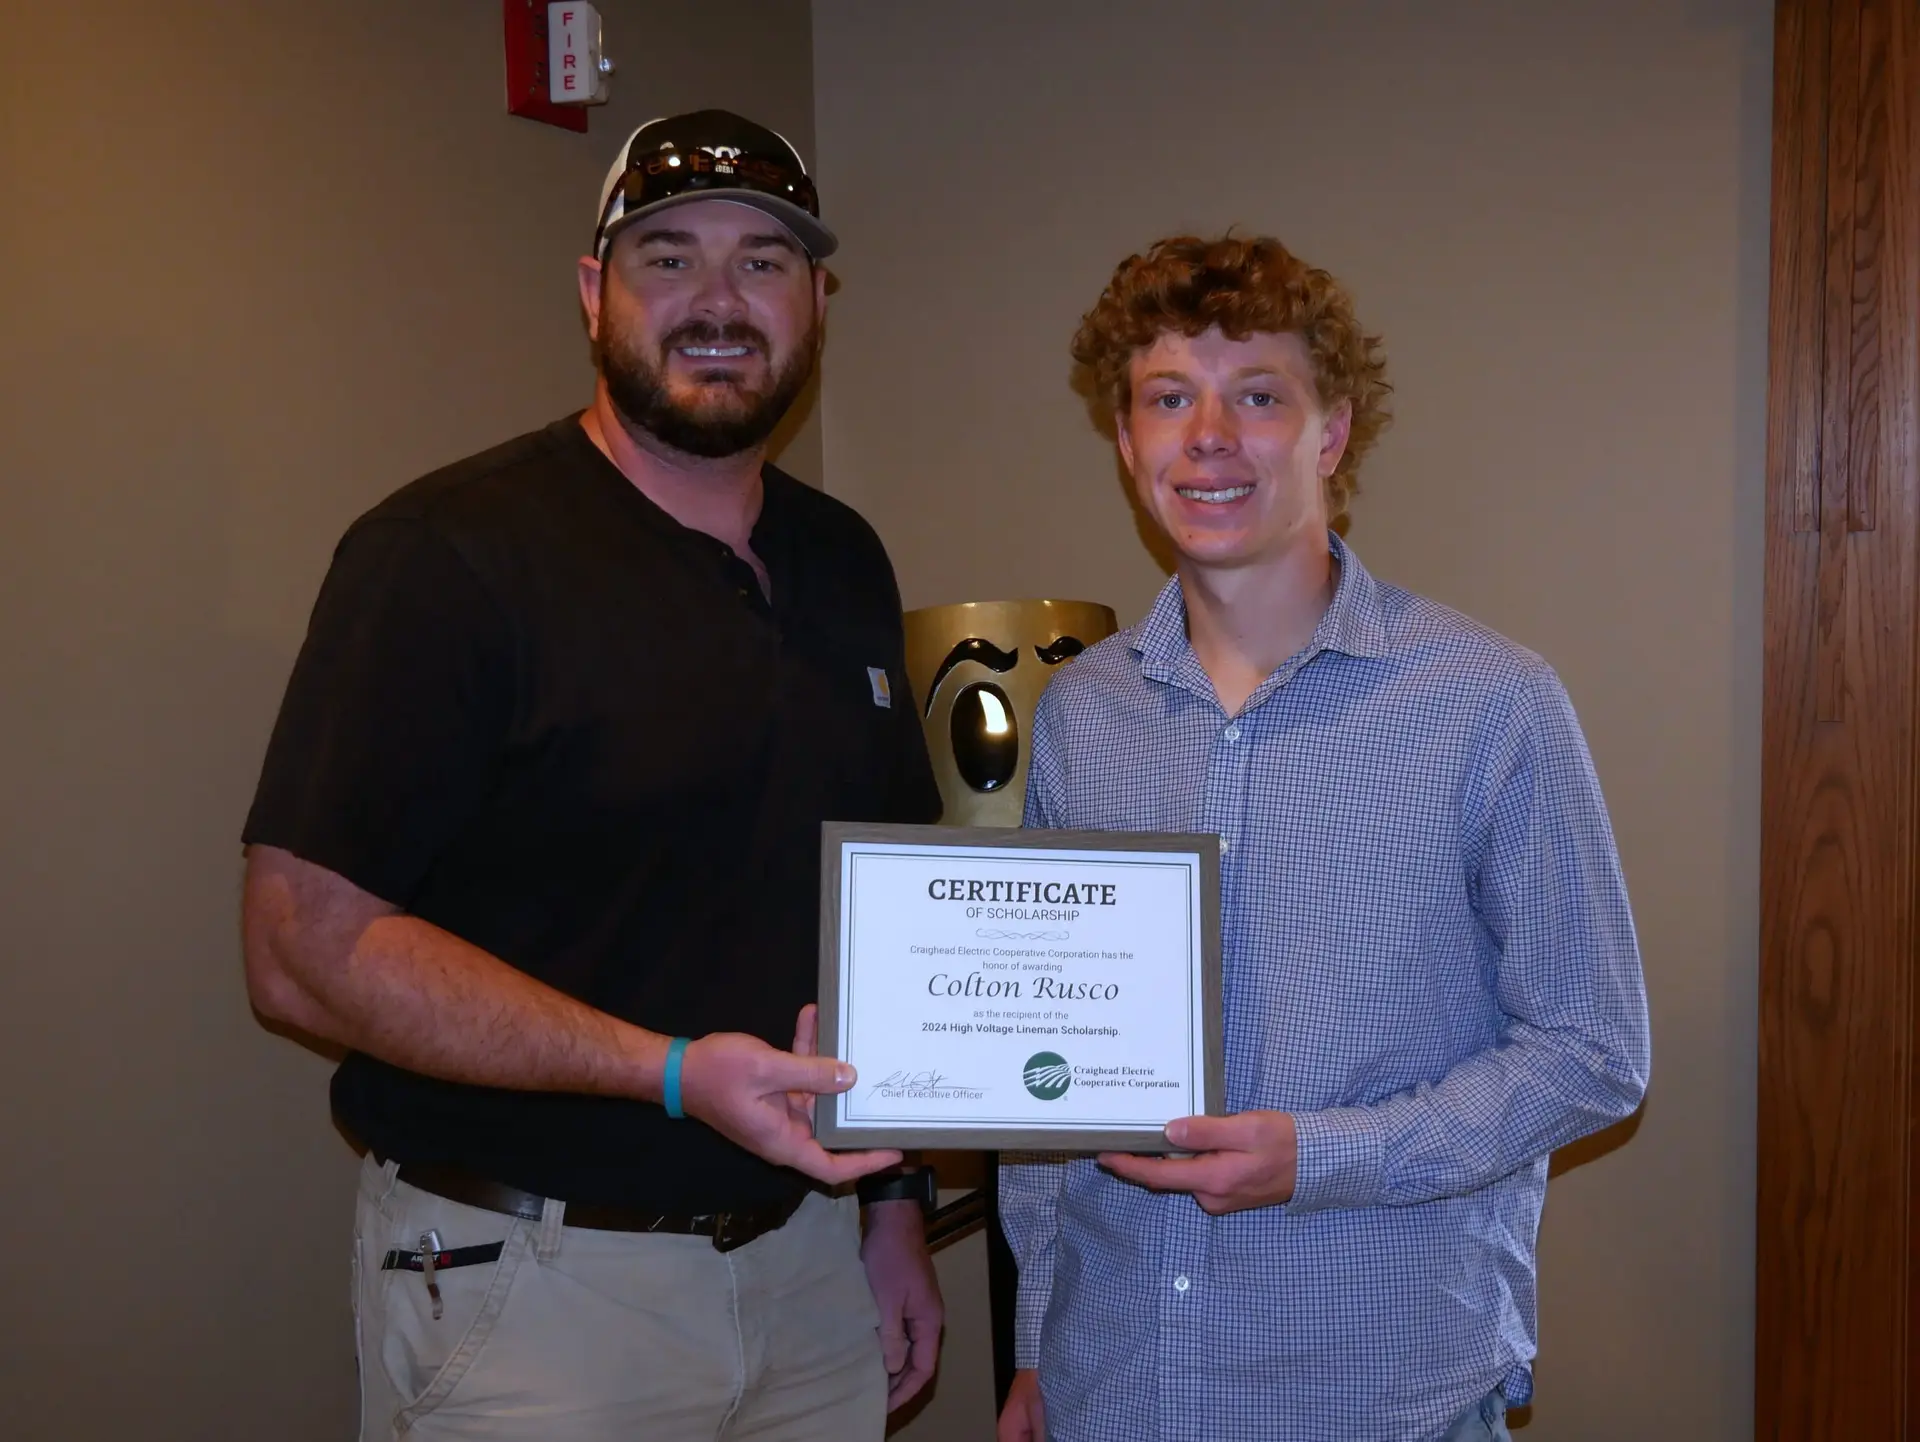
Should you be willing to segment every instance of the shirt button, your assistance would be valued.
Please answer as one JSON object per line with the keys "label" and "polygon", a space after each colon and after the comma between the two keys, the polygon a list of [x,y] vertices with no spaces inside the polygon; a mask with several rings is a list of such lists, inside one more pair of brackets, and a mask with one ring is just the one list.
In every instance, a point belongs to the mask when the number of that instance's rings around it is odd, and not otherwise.
{"label": "shirt button", "polygon": [[1191,1284],[1189,1279],[1185,1274],[1177,1276],[1174,1280],[1173,1285],[1176,1292],[1185,1293],[1189,1288]]}
{"label": "shirt button", "polygon": [[1236,742],[1241,737],[1241,729],[1237,723],[1228,725],[1224,732],[1225,739],[1231,742]]}

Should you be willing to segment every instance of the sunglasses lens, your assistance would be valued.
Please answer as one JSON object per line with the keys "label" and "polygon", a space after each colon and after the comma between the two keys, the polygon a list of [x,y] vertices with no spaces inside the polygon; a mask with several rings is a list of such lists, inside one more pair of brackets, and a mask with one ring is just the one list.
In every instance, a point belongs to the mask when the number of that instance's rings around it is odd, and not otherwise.
{"label": "sunglasses lens", "polygon": [[749,189],[785,199],[818,217],[818,199],[808,176],[786,164],[749,154],[716,155],[703,151],[662,151],[639,160],[628,170],[625,183],[627,209],[635,209],[661,200],[705,189]]}

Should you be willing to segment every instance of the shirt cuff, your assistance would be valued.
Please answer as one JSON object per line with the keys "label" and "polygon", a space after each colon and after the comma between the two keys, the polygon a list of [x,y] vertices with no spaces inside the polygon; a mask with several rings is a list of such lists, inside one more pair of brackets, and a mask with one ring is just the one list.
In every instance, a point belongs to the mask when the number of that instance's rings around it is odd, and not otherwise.
{"label": "shirt cuff", "polygon": [[1020,1267],[1016,1297],[1015,1322],[1015,1365],[1017,1370],[1036,1369],[1039,1364],[1043,1324],[1050,1301],[1052,1278],[1051,1258],[1042,1260],[1037,1258]]}
{"label": "shirt cuff", "polygon": [[1290,1212],[1309,1212],[1332,1209],[1353,1209],[1377,1205],[1382,1191],[1385,1147],[1384,1129],[1375,1114],[1367,1108],[1339,1108],[1294,1114],[1297,1143],[1297,1172],[1293,1195],[1285,1208]]}

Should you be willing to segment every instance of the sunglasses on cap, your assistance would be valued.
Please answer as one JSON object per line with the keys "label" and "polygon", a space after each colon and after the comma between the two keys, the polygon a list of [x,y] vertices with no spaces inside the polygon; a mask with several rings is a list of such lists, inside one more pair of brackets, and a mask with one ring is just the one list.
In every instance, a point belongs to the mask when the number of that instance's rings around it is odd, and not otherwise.
{"label": "sunglasses on cap", "polygon": [[787,156],[757,153],[725,145],[706,149],[664,148],[633,156],[605,206],[594,236],[594,254],[604,254],[611,231],[664,201],[692,197],[711,191],[723,199],[749,191],[796,208],[817,221],[820,207],[812,179]]}

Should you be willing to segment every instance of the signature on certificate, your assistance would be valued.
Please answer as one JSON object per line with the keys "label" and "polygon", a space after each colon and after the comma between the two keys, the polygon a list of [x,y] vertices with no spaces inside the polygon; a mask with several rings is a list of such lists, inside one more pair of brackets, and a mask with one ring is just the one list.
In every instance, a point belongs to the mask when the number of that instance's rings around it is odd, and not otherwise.
{"label": "signature on certificate", "polygon": [[893,1094],[904,1093],[909,1095],[978,1097],[984,1093],[984,1088],[952,1081],[946,1074],[932,1070],[916,1072],[903,1069],[890,1074],[875,1084],[872,1091]]}

